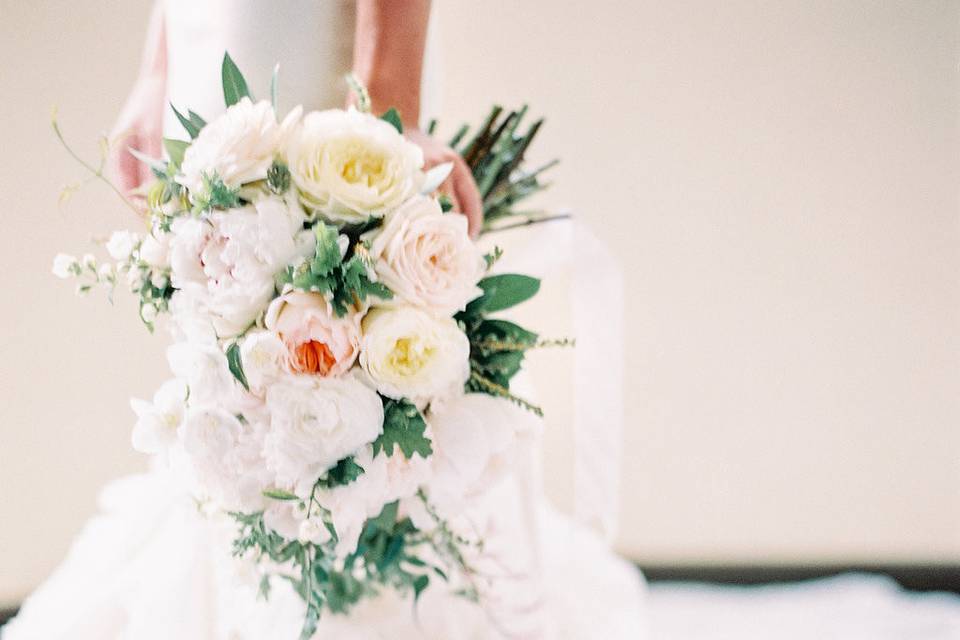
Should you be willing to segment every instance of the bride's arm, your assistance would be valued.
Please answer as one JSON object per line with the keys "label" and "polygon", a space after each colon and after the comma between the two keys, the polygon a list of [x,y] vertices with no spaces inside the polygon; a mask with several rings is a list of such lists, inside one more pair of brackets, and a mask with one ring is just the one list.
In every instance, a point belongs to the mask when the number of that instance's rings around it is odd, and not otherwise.
{"label": "bride's arm", "polygon": [[111,134],[110,170],[119,187],[126,192],[136,188],[151,177],[149,168],[131,155],[127,148],[133,148],[152,157],[159,157],[162,153],[162,137],[163,113],[166,85],[167,57],[164,16],[161,1],[156,1],[148,25],[141,63],[137,78],[123,107]]}
{"label": "bride's arm", "polygon": [[430,0],[412,0],[401,2],[394,0],[358,0],[353,70],[369,91],[374,113],[381,113],[393,106],[399,111],[406,136],[423,149],[427,167],[450,161],[454,163],[454,169],[440,190],[450,197],[456,210],[462,212],[468,217],[471,233],[476,234],[482,223],[482,202],[476,185],[468,167],[456,152],[419,129],[420,99],[423,60],[430,9]]}

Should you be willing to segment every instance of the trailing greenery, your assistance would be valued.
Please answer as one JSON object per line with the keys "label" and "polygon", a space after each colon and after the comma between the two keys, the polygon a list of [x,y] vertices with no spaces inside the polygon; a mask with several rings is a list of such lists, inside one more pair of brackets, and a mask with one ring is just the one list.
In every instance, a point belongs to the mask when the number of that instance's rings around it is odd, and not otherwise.
{"label": "trailing greenery", "polygon": [[[262,577],[259,592],[261,597],[269,598],[273,579],[287,580],[308,605],[300,638],[306,640],[312,637],[323,613],[343,614],[348,612],[364,597],[375,595],[383,587],[391,588],[416,600],[429,585],[431,575],[447,581],[449,570],[456,570],[466,582],[463,593],[476,599],[476,589],[472,585],[472,571],[460,548],[477,544],[454,534],[447,523],[440,519],[422,494],[418,494],[437,527],[429,534],[419,531],[408,518],[399,518],[397,501],[385,505],[380,514],[367,520],[355,551],[347,556],[341,567],[336,565],[331,547],[336,541],[335,531],[330,527],[333,539],[323,545],[286,539],[265,525],[262,512],[246,514],[233,512],[229,514],[238,524],[238,534],[232,543],[235,556],[266,558],[278,567]],[[268,496],[282,500],[290,499],[285,492],[276,492]],[[425,558],[436,557],[443,566]]]}

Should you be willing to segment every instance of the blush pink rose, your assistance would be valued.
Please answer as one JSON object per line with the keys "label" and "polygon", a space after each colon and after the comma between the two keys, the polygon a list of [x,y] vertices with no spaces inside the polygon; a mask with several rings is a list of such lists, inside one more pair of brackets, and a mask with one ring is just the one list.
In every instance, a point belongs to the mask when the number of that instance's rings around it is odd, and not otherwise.
{"label": "blush pink rose", "polygon": [[356,360],[359,351],[360,337],[359,316],[352,312],[338,318],[325,298],[319,294],[296,291],[290,291],[275,299],[268,308],[265,320],[267,328],[278,334],[288,350],[287,362],[291,372],[324,376],[338,376],[348,371]]}

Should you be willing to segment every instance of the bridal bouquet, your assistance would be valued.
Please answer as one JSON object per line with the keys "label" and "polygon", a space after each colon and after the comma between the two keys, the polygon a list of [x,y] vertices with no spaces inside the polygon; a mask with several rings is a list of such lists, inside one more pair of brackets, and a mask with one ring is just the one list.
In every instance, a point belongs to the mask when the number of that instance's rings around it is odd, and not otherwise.
{"label": "bridal bouquet", "polygon": [[[165,314],[175,340],[167,355],[173,375],[149,401],[133,400],[135,449],[162,457],[191,479],[201,506],[235,520],[234,554],[258,564],[264,597],[276,580],[288,580],[307,605],[303,637],[310,637],[322,612],[343,613],[364,598],[390,588],[416,599],[434,578],[469,597],[481,596],[471,558],[482,552],[482,543],[451,524],[509,465],[517,433],[510,420],[496,420],[510,402],[539,413],[539,409],[510,393],[510,384],[529,349],[544,344],[535,333],[491,315],[533,297],[540,281],[520,274],[487,274],[501,252],[483,253],[468,235],[467,220],[434,194],[450,166],[424,171],[421,149],[405,139],[397,112],[375,116],[360,85],[357,109],[276,114],[276,73],[271,88],[272,100],[255,101],[235,64],[225,55],[222,71],[226,113],[207,123],[193,111],[175,112],[191,140],[165,140],[166,160],[144,157],[157,179],[144,190],[149,227],[143,232],[116,231],[105,245],[112,262],[58,255],[53,268],[58,276],[80,278],[80,292],[125,280],[139,300],[139,317],[150,329]],[[484,195],[486,231],[518,218],[525,225],[537,219],[514,209],[514,204],[539,188],[538,172],[522,173],[519,165],[539,122],[525,136],[517,133],[522,111],[505,116],[496,108],[463,150]]]}

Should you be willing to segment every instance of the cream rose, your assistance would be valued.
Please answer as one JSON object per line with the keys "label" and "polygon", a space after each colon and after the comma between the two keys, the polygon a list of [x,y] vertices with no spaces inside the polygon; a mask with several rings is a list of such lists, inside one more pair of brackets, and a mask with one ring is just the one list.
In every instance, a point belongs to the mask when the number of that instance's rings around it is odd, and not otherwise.
{"label": "cream rose", "polygon": [[298,189],[304,206],[334,223],[355,223],[382,216],[417,192],[422,176],[423,155],[420,148],[406,139],[391,125],[369,114],[351,111],[332,110],[308,113],[291,137],[287,149],[287,158],[293,181]]}
{"label": "cream rose", "polygon": [[381,281],[395,293],[396,300],[427,308],[442,315],[451,315],[464,309],[467,303],[483,293],[476,283],[482,278],[486,268],[482,253],[469,237],[466,216],[443,213],[437,201],[431,198],[419,196],[411,199],[387,216],[383,227],[372,236],[370,252],[375,262],[375,270]]}
{"label": "cream rose", "polygon": [[186,150],[177,181],[187,188],[192,199],[204,190],[203,177],[216,175],[229,187],[237,187],[250,182],[265,179],[276,155],[281,152],[289,134],[299,119],[302,112],[300,106],[294,109],[279,124],[273,108],[268,101],[253,102],[245,97],[227,109],[224,114],[207,124]]}
{"label": "cream rose", "polygon": [[340,318],[336,317],[329,302],[322,295],[296,291],[290,291],[272,301],[267,311],[265,321],[267,328],[275,332],[285,344],[289,352],[287,360],[290,370],[296,373],[308,373],[323,376],[339,376],[348,371],[355,361],[359,352],[360,334],[359,316],[351,312]]}
{"label": "cream rose", "polygon": [[381,394],[396,399],[407,398],[419,404],[459,391],[469,376],[469,341],[452,318],[439,318],[413,307],[401,306],[393,308],[379,308],[369,312],[362,322],[363,335],[361,344],[360,363]]}

